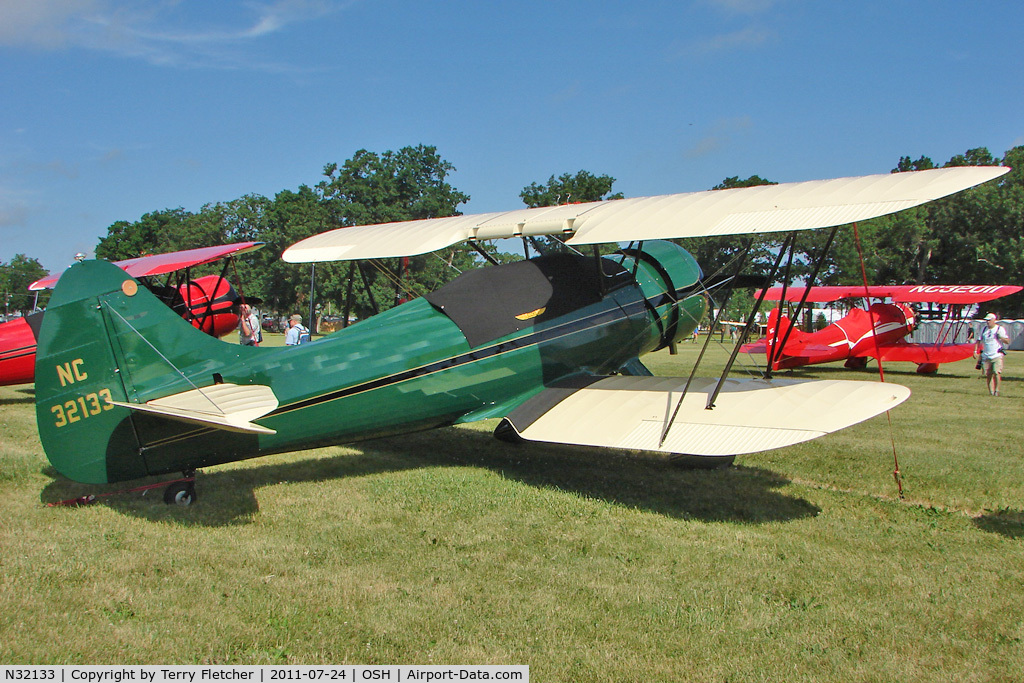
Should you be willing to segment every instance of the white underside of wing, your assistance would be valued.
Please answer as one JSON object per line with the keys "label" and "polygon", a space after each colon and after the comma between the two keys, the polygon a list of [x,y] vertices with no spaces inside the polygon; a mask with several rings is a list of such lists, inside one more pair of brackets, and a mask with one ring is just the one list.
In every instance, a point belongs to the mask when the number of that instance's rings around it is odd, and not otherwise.
{"label": "white underside of wing", "polygon": [[274,434],[275,431],[250,422],[278,408],[278,401],[270,387],[261,385],[240,386],[233,384],[217,384],[205,388],[193,390],[153,400],[143,404],[109,401],[114,405],[161,416],[169,419],[221,429],[228,431],[245,433]]}
{"label": "white underside of wing", "polygon": [[886,174],[647,197],[404,222],[342,228],[316,235],[293,245],[282,256],[287,263],[378,258],[428,253],[463,241],[542,235],[564,235],[572,245],[640,240],[764,233],[821,228],[863,220],[913,207],[999,177],[1010,169],[999,167],[956,167],[894,174]]}
{"label": "white underside of wing", "polygon": [[518,433],[529,440],[710,456],[735,455],[784,447],[816,438],[862,421],[894,407],[908,398],[911,390],[899,385],[877,382],[822,380],[726,380],[712,410],[705,409],[707,399],[718,380],[695,379],[685,397],[663,443],[662,438],[686,381],[679,378],[617,376],[603,379],[568,396]]}

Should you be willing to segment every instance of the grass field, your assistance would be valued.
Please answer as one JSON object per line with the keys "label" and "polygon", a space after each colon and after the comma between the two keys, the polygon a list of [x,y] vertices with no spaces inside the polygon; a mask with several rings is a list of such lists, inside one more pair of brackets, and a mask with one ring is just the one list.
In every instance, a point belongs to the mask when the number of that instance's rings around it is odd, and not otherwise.
{"label": "grass field", "polygon": [[[913,397],[886,416],[798,447],[737,458],[736,467],[715,471],[684,471],[660,458],[553,445],[512,446],[490,438],[493,422],[341,447],[275,456],[203,471],[199,478],[199,501],[190,508],[165,507],[159,493],[108,496],[87,507],[46,507],[44,503],[123,487],[88,487],[63,480],[48,466],[35,433],[32,386],[0,388],[0,663],[230,663],[529,664],[534,681],[1008,681],[1024,677],[1024,459],[1021,454],[1024,355],[1010,354],[1001,398],[991,398],[970,361],[944,367],[938,377],[918,377],[908,365],[888,367],[887,380],[911,386]],[[688,344],[677,357],[659,353],[645,359],[658,374],[686,375],[697,348]],[[827,366],[795,372],[800,377],[873,378]],[[906,498],[896,496],[891,436],[895,438]],[[715,348],[709,367],[721,366],[725,354]]]}

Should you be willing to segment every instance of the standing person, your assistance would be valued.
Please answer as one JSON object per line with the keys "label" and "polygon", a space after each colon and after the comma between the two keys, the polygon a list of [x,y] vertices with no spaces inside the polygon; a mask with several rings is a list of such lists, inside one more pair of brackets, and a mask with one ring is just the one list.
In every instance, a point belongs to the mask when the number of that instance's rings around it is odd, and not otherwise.
{"label": "standing person", "polygon": [[299,345],[302,341],[302,334],[308,334],[308,330],[301,325],[302,317],[296,314],[291,316],[288,322],[288,329],[285,335],[285,345]]}
{"label": "standing person", "polygon": [[257,346],[261,336],[259,318],[248,304],[243,303],[240,308],[239,343],[248,346]]}
{"label": "standing person", "polygon": [[974,357],[980,357],[980,361],[990,394],[994,396],[999,396],[1005,348],[1010,342],[1009,338],[1004,328],[997,324],[995,314],[990,313],[985,317],[986,327],[978,336]]}

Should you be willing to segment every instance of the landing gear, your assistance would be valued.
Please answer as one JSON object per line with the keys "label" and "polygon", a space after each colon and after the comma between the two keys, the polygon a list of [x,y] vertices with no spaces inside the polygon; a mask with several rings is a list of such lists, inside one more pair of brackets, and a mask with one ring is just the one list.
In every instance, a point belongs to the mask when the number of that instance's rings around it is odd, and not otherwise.
{"label": "landing gear", "polygon": [[197,496],[194,477],[195,477],[195,471],[184,472],[185,479],[174,482],[167,486],[164,492],[164,502],[169,505],[189,506],[196,500]]}

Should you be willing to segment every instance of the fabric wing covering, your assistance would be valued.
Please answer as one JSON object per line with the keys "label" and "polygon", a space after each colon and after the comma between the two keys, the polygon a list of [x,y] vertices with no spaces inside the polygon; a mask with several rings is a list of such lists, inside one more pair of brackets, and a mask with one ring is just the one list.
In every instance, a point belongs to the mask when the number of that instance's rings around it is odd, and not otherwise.
{"label": "fabric wing covering", "polygon": [[696,379],[686,394],[679,411],[662,444],[662,439],[686,381],[678,378],[616,376],[596,379],[586,386],[575,385],[549,388],[515,410],[507,417],[521,437],[529,440],[708,456],[736,455],[780,448],[816,438],[857,423],[897,406],[909,397],[910,390],[900,385],[861,381],[762,379],[726,380],[712,410],[705,408],[708,397],[718,380]]}
{"label": "fabric wing covering", "polygon": [[1010,170],[1003,167],[959,167],[865,176],[595,202],[501,212],[342,228],[322,233],[300,241],[284,252],[282,259],[292,263],[396,257],[431,252],[463,241],[544,235],[564,235],[572,245],[659,239],[763,233],[820,228],[863,220],[913,207],[998,177]]}

